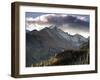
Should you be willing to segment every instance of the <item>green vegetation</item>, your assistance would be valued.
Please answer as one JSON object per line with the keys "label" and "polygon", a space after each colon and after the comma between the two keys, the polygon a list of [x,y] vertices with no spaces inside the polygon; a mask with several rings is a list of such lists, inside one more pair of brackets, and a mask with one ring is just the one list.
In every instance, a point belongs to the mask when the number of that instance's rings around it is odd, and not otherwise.
{"label": "green vegetation", "polygon": [[31,67],[40,66],[54,66],[58,65],[56,66],[61,65],[78,65],[85,64],[89,64],[89,42],[90,41],[86,42],[81,45],[79,50],[67,50],[60,53],[58,53],[55,55],[46,59],[40,61],[36,63],[31,64]]}

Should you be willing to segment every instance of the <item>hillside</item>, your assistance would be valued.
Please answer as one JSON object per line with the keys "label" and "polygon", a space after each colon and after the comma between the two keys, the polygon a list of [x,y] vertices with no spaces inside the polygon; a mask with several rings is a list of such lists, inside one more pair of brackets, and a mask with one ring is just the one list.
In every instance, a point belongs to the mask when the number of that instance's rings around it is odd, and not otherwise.
{"label": "hillside", "polygon": [[[69,35],[71,34],[66,33],[59,29],[55,26],[56,27],[45,28],[39,31],[35,30],[31,31],[28,31],[26,34],[26,66],[29,67],[33,65],[34,64],[40,63],[44,61],[44,62],[47,61],[52,58],[55,58],[55,55],[57,55],[63,52],[70,50],[80,50],[80,47],[83,43],[88,42],[88,39],[78,34],[74,35]],[[67,56],[67,53],[66,54]]]}

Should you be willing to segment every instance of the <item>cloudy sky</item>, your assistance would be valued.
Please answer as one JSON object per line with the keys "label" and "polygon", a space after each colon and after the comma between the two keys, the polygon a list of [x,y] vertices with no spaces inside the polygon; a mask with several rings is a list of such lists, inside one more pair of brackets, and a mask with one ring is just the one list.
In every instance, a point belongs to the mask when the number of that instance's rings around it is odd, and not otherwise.
{"label": "cloudy sky", "polygon": [[70,14],[65,14],[51,13],[42,13],[30,12],[26,12],[25,16],[26,20],[25,19],[26,23],[25,21],[26,25],[26,30],[27,30],[31,31],[37,29],[35,30],[39,30],[38,31],[46,27],[50,27],[51,25],[55,25],[57,27],[61,29],[65,32],[69,32],[68,33],[73,35],[76,34],[80,34],[84,36],[84,37],[88,37],[89,35],[89,28],[90,16],[88,15],[84,15]]}

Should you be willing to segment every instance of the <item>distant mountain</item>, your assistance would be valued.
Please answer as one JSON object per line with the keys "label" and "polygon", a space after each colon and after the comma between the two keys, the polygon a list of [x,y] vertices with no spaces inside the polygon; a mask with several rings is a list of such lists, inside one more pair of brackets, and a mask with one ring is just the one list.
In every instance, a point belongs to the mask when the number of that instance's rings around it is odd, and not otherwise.
{"label": "distant mountain", "polygon": [[81,44],[83,44],[83,43],[88,41],[88,38],[84,38],[84,37],[78,34],[72,35],[71,35],[67,33],[66,33],[60,29],[59,29],[55,26],[50,26],[49,28],[45,27],[45,28],[39,31],[35,30],[31,31],[27,31],[26,34],[26,64],[27,68],[29,65],[30,67],[32,63],[36,63],[41,61],[42,60],[46,60],[52,56],[53,56],[58,53],[63,52],[66,50],[77,50],[79,49]]}

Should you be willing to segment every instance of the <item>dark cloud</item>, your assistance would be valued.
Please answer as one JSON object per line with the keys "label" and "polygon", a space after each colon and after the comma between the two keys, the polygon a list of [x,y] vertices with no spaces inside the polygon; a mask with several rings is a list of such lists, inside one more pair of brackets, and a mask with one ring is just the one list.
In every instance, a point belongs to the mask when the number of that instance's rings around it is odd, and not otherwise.
{"label": "dark cloud", "polygon": [[[48,22],[56,25],[60,26],[64,24],[71,24],[69,25],[73,24],[74,25],[74,24],[78,26],[76,27],[81,26],[89,27],[89,22],[87,21],[81,20],[76,17],[72,16],[64,16],[66,17],[58,16],[48,16],[47,18]],[[73,27],[74,27],[75,26],[73,26]]]}
{"label": "dark cloud", "polygon": [[53,25],[54,27],[54,25],[59,28],[66,32],[69,32],[71,34],[75,34],[77,33],[87,37],[89,36],[89,28],[90,16],[88,15],[83,15],[79,14],[81,15],[71,14],[62,14],[52,13],[54,14],[48,13],[36,13],[30,12],[25,14],[27,15],[25,16],[26,18],[26,29],[31,30],[31,31],[35,29],[38,30],[40,30],[46,27],[49,27]]}
{"label": "dark cloud", "polygon": [[[29,20],[26,21],[31,24],[32,22],[32,24],[45,25],[49,24],[54,25],[58,27],[64,27],[66,30],[68,28],[81,30],[86,31],[88,32],[89,30],[89,15],[84,16],[86,15],[73,15],[69,14],[71,15],[67,14],[68,15],[64,14],[40,14],[42,15],[38,14],[37,15],[39,16],[35,17],[36,16],[33,16],[33,14],[32,15],[33,17],[30,17],[34,19],[31,19],[31,21]],[[66,25],[67,23],[67,27]]]}

